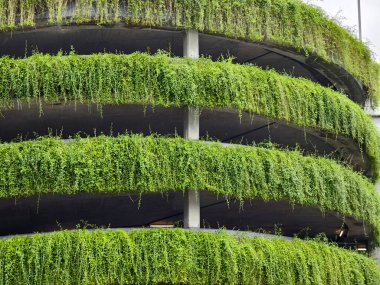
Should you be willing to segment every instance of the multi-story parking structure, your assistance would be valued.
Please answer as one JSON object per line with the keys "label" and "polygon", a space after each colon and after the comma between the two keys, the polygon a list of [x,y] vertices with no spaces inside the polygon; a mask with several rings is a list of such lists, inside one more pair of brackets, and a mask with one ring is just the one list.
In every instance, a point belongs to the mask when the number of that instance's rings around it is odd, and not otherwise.
{"label": "multi-story parking structure", "polygon": [[0,284],[380,284],[380,268],[371,255],[380,241],[380,199],[374,185],[379,177],[380,160],[379,135],[370,117],[363,109],[366,101],[376,105],[380,70],[366,46],[316,8],[297,0],[19,0],[2,0],[0,4],[0,109],[0,234],[4,237],[0,242]]}

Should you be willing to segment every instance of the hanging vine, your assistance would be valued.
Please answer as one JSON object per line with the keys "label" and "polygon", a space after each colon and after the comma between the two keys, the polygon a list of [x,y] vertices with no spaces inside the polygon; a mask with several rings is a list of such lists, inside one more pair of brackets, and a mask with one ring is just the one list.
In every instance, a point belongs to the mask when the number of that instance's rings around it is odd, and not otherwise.
{"label": "hanging vine", "polygon": [[169,57],[166,53],[160,53],[154,56],[143,53],[136,53],[128,55],[106,54],[97,54],[82,56],[72,53],[66,56],[60,54],[56,56],[37,54],[24,59],[0,58],[0,108],[4,109],[14,107],[19,102],[51,102],[72,101],[84,103],[109,104],[121,104],[134,103],[167,106],[195,106],[203,108],[224,107],[232,107],[241,111],[253,113],[288,122],[301,127],[319,129],[330,133],[349,137],[355,140],[368,155],[372,166],[374,182],[379,177],[380,161],[380,143],[377,131],[370,118],[359,106],[341,94],[304,79],[298,79],[278,74],[274,71],[266,71],[252,65],[237,65],[227,61],[214,62],[208,59],[195,60]]}
{"label": "hanging vine", "polygon": [[277,285],[282,284],[297,285],[302,284],[337,285],[377,285],[380,278],[380,268],[376,262],[367,257],[335,246],[313,241],[302,241],[297,239],[290,241],[278,239],[253,238],[243,235],[235,237],[222,231],[216,233],[198,232],[180,229],[172,230],[156,229],[158,230],[135,230],[127,232],[121,230],[89,231],[83,230],[54,232],[49,234],[37,234],[25,237],[17,237],[0,240],[0,285],[39,284],[37,285],[64,284],[100,285],[115,284],[258,284]]}
{"label": "hanging vine", "polygon": [[82,193],[136,193],[165,192],[171,190],[183,191],[187,189],[206,190],[223,196],[236,198],[242,202],[252,199],[258,199],[275,201],[286,200],[293,204],[310,205],[315,206],[324,211],[333,211],[362,220],[374,227],[374,237],[380,241],[380,197],[372,184],[364,177],[348,168],[328,159],[302,155],[296,151],[283,151],[258,147],[249,147],[239,146],[225,147],[218,143],[206,143],[190,141],[180,138],[163,138],[152,136],[144,137],[140,135],[121,135],[117,137],[100,136],[84,139],[77,138],[69,143],[62,142],[59,138],[49,137],[31,141],[0,144],[0,198],[24,197],[49,193],[71,194]]}
{"label": "hanging vine", "polygon": [[360,41],[348,31],[335,22],[331,20],[320,10],[299,0],[200,0],[196,1],[180,0],[36,0],[1,0],[0,5],[0,30],[6,30],[18,28],[32,27],[36,25],[36,16],[45,18],[50,25],[59,24],[78,24],[91,22],[102,25],[121,22],[134,26],[192,28],[206,33],[219,34],[234,38],[244,39],[252,41],[273,43],[294,49],[307,55],[315,54],[320,58],[328,62],[337,63],[361,80],[368,89],[372,100],[377,100],[377,92],[379,84],[379,66],[373,61],[370,50]]}

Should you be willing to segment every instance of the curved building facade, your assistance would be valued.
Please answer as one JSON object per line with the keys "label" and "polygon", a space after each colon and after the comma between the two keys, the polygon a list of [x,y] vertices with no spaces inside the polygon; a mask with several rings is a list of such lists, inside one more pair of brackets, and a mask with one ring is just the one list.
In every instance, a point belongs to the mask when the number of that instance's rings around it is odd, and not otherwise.
{"label": "curved building facade", "polygon": [[367,47],[316,8],[297,0],[188,1],[182,0],[5,0],[0,3],[0,213],[0,284],[380,284],[380,268],[373,256],[380,242],[380,197],[375,187],[380,173],[380,143],[378,130],[364,109],[366,101],[376,106],[380,71]]}

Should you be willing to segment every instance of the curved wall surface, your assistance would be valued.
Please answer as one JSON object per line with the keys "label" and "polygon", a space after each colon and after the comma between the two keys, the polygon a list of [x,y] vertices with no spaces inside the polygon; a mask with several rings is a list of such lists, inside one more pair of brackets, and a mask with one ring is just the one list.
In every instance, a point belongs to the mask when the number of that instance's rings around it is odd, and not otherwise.
{"label": "curved wall surface", "polygon": [[[0,6],[1,26],[4,31],[16,29],[24,29],[54,25],[79,25],[91,23],[99,25],[112,25],[121,23],[131,27],[151,27],[167,29],[195,29],[206,34],[219,35],[223,37],[250,41],[262,45],[264,49],[262,53],[253,55],[249,61],[272,54],[268,61],[276,61],[276,54],[289,57],[291,61],[299,61],[292,66],[307,66],[311,64],[311,69],[333,85],[345,90],[363,104],[367,93],[374,95],[378,84],[378,66],[372,61],[369,49],[344,29],[329,19],[319,10],[298,0],[277,0],[273,1],[245,0],[241,2],[204,0],[195,2],[178,0],[164,1],[154,1],[150,0],[142,1],[127,0],[105,1],[100,0],[58,1],[40,1],[16,2],[8,0]],[[9,37],[4,38],[5,48],[12,43],[13,34]],[[44,45],[43,41],[36,44],[38,48]],[[284,68],[291,72],[291,63],[289,68]]]}
{"label": "curved wall surface", "polygon": [[[345,284],[379,284],[380,268],[368,255],[380,241],[380,197],[374,186],[380,171],[380,143],[378,131],[362,107],[367,99],[376,101],[379,67],[375,64],[367,47],[317,9],[298,0],[191,1],[173,0],[81,0],[71,1],[49,0],[4,0],[0,4],[0,224],[0,284]],[[179,229],[129,229],[146,227]]]}

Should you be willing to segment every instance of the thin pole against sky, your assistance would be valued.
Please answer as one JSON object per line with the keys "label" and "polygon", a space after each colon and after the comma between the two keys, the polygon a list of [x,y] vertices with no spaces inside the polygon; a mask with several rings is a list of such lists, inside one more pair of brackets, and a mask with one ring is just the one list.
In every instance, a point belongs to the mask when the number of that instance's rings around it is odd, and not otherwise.
{"label": "thin pole against sky", "polygon": [[359,39],[362,40],[362,30],[361,15],[361,0],[358,0],[358,23],[359,35]]}

